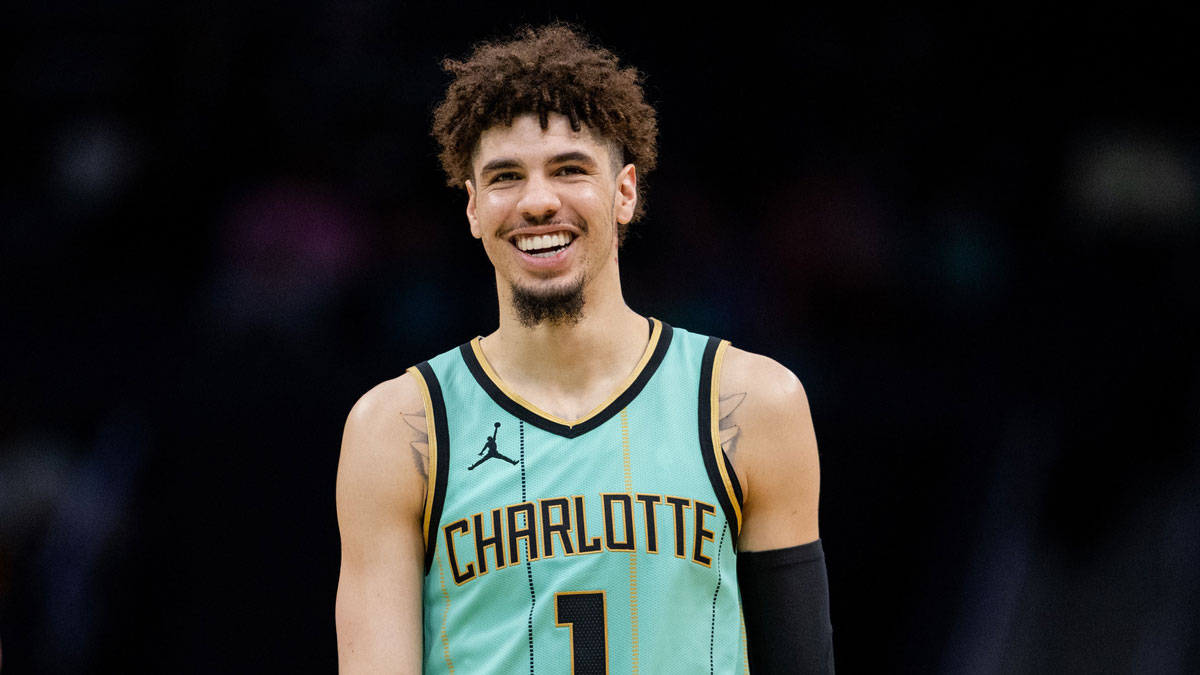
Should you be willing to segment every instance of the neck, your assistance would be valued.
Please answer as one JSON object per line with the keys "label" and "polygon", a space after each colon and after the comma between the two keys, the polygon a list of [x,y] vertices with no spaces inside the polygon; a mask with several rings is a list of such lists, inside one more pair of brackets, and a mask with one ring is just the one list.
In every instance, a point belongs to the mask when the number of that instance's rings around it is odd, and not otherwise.
{"label": "neck", "polygon": [[524,325],[519,321],[511,303],[511,290],[500,286],[500,328],[484,339],[482,345],[486,357],[497,374],[507,385],[531,400],[560,401],[561,408],[554,412],[568,419],[575,419],[589,412],[592,399],[605,397],[632,371],[644,352],[648,339],[648,322],[625,304],[617,275],[612,275],[605,279],[596,279],[585,292],[583,316],[577,323]]}

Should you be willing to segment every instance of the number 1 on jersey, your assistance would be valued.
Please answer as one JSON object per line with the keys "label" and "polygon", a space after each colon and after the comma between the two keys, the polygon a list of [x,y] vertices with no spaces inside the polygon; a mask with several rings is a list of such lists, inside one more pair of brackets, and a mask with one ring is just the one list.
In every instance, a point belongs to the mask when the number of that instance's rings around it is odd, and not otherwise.
{"label": "number 1 on jersey", "polygon": [[555,619],[557,627],[570,627],[571,637],[571,659],[573,675],[607,675],[607,644],[606,597],[604,591],[572,591],[555,593]]}

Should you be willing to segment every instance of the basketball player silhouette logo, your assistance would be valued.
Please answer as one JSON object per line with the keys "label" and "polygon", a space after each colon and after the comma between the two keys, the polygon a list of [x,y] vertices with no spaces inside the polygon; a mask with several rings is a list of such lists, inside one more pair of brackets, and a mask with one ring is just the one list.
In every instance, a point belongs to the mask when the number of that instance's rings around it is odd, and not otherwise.
{"label": "basketball player silhouette logo", "polygon": [[494,422],[495,430],[487,439],[484,446],[478,454],[482,456],[479,460],[469,467],[468,470],[472,470],[490,458],[498,458],[508,462],[514,465],[518,464],[518,462],[503,455],[497,451],[496,437],[501,423]]}

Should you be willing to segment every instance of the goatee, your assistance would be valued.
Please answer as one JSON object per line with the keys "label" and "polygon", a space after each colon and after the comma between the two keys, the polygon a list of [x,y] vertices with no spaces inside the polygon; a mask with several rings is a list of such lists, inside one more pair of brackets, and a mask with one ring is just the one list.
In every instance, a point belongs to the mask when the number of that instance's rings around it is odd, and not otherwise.
{"label": "goatee", "polygon": [[554,325],[570,325],[579,323],[583,316],[584,296],[584,281],[580,279],[570,286],[537,292],[515,286],[512,287],[512,302],[519,321],[524,327],[533,327],[542,323]]}

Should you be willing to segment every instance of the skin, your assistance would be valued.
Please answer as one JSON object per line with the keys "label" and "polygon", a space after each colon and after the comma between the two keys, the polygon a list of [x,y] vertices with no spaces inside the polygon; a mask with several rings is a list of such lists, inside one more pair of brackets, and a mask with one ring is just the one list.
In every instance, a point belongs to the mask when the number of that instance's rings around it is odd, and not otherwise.
{"label": "skin", "polygon": [[[632,218],[637,198],[635,166],[614,164],[610,145],[587,131],[572,132],[566,118],[555,114],[543,131],[534,116],[527,115],[483,133],[475,156],[473,179],[466,183],[468,223],[496,269],[500,327],[481,341],[485,356],[502,381],[532,404],[563,419],[579,419],[604,402],[634,369],[647,346],[646,319],[626,306],[620,287],[617,227]],[[336,607],[340,670],[344,673],[417,673],[421,672],[423,543],[422,524],[428,461],[428,434],[420,391],[411,377],[405,375],[376,386],[358,401],[347,419],[337,482],[338,518],[342,536],[342,563]],[[739,551],[782,549],[818,539],[819,464],[814,432],[805,391],[794,374],[771,359],[730,347],[721,373],[719,423],[722,445],[733,464],[745,495]],[[522,325],[511,304],[513,286],[540,293],[575,284],[583,280],[584,314],[577,323]],[[514,236],[569,231],[574,237],[570,245],[550,261],[532,259],[514,246]]]}

